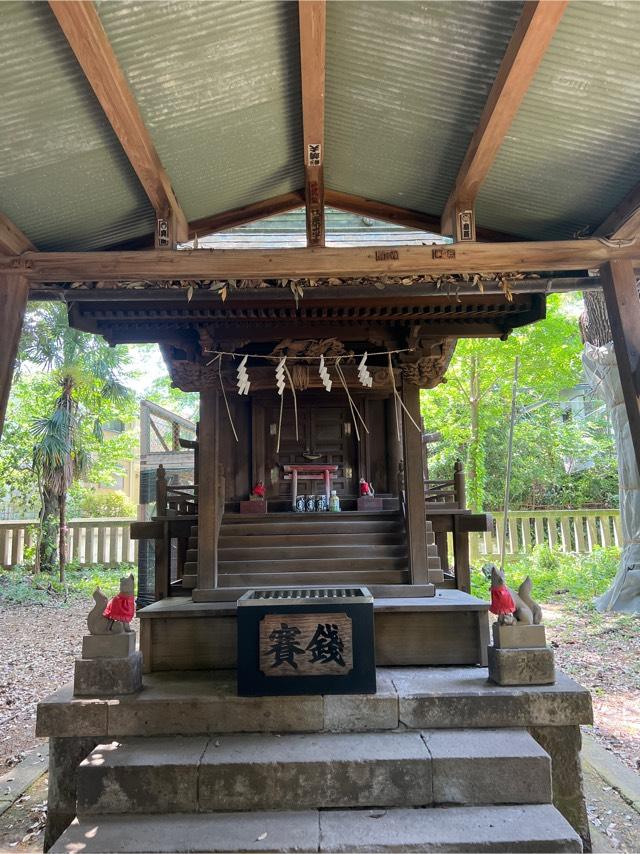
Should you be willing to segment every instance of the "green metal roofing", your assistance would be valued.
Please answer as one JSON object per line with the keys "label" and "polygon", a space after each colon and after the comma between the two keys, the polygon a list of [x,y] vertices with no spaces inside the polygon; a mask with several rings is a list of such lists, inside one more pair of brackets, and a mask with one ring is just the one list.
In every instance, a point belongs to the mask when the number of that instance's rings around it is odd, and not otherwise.
{"label": "green metal roofing", "polygon": [[177,196],[189,221],[301,188],[305,181],[303,172],[298,24],[296,4],[279,0],[208,2],[118,2],[103,0],[97,4],[101,20],[130,85]]}
{"label": "green metal roofing", "polygon": [[585,228],[596,228],[640,178],[640,4],[635,0],[628,2],[570,2],[492,169],[481,190],[478,205],[479,219],[490,226],[537,239],[568,238]]}
{"label": "green metal roofing", "polygon": [[33,2],[2,2],[0,6],[0,203],[0,209],[21,228],[39,249],[91,249],[147,233],[155,227],[153,215],[139,182],[91,91],[47,3]]}
{"label": "green metal roofing", "polygon": [[326,135],[325,176],[328,187],[435,214],[441,211],[447,199],[519,15],[523,3],[500,0],[487,2],[439,0],[428,2],[380,2],[332,0],[327,7]]}
{"label": "green metal roofing", "polygon": [[[297,189],[303,186],[297,4],[291,0],[225,0],[157,2],[98,0],[98,11],[188,219],[201,218]],[[521,0],[418,0],[389,2],[328,0],[325,180],[329,188],[433,214],[439,214],[449,193],[522,6]],[[640,40],[640,4],[634,0],[572,0],[479,196],[479,224],[536,239],[569,237],[580,229],[597,226],[640,178],[640,68],[636,47]],[[0,2],[0,207],[40,249],[92,249],[115,245],[153,231],[153,211],[46,2]]]}

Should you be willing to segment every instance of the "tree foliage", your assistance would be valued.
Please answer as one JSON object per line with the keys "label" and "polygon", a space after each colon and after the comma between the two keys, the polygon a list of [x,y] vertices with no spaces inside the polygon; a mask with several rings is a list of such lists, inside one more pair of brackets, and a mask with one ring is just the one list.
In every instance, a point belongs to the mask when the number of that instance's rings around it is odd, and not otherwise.
{"label": "tree foliage", "polygon": [[547,319],[513,332],[506,342],[493,339],[466,339],[459,341],[447,376],[447,382],[422,394],[422,412],[426,431],[440,431],[443,441],[429,447],[429,473],[431,478],[450,478],[456,457],[465,461],[470,507],[495,511],[502,506],[506,465],[513,369],[516,355],[521,356],[511,489],[511,508],[547,507],[611,506],[617,499],[617,475],[612,441],[605,414],[599,404],[587,402],[587,412],[573,412],[568,402],[568,392],[583,381],[581,361],[582,344],[576,317],[570,310],[571,301],[556,294],[548,298]]}

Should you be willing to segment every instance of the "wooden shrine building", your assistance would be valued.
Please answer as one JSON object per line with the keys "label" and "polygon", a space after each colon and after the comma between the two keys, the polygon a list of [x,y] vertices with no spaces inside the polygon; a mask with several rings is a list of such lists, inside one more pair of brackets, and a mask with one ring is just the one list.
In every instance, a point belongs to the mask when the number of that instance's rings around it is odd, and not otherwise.
{"label": "wooden shrine building", "polygon": [[[577,792],[552,798],[587,847],[589,841],[577,756],[578,724],[590,718],[588,695],[568,680],[550,690],[508,694],[500,710],[478,675],[487,658],[488,604],[470,596],[464,537],[491,521],[465,509],[461,471],[435,487],[425,478],[419,393],[442,382],[459,337],[499,337],[543,318],[548,292],[603,288],[637,457],[640,462],[640,305],[635,274],[640,261],[640,121],[640,6],[623,0],[503,0],[367,2],[269,0],[167,3],[14,0],[0,7],[0,128],[0,428],[4,419],[23,318],[29,300],[63,300],[72,326],[118,343],[158,342],[174,386],[201,395],[194,484],[175,484],[158,473],[155,517],[137,525],[137,536],[155,542],[155,599],[141,614],[141,645],[147,681],[139,698],[90,707],[67,694],[42,705],[38,731],[52,738],[48,846],[76,814],[75,768],[103,737],[199,736],[212,730],[209,687],[215,683],[216,725],[273,731],[273,718],[238,698],[223,672],[236,667],[236,601],[249,589],[368,587],[373,595],[377,666],[418,668],[419,688],[389,675],[392,713],[384,725],[361,723],[360,709],[330,713],[321,700],[278,705],[290,731],[415,728],[528,727],[559,767],[574,762]],[[212,248],[205,237],[301,208],[305,211],[304,245]],[[326,226],[327,207],[404,227],[395,244],[388,239],[349,245]],[[324,492],[327,476],[341,501],[341,513],[293,511],[293,496]],[[239,507],[260,480],[266,488],[267,514],[242,514]],[[372,512],[356,509],[360,479],[373,483],[381,503]],[[449,690],[466,701],[444,709],[441,664],[457,667]],[[575,836],[543,850],[580,850]],[[425,700],[424,717],[401,712]],[[86,851],[120,849],[85,840]],[[448,566],[447,535],[454,545],[454,565]],[[211,684],[190,672],[214,671]],[[522,845],[536,851],[534,830]]]}

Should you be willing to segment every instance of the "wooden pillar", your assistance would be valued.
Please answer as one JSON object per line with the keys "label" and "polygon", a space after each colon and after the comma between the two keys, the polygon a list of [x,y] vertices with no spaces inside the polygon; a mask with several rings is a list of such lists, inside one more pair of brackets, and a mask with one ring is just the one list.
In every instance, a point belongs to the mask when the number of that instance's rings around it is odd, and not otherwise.
{"label": "wooden pillar", "polygon": [[10,392],[14,369],[27,301],[29,288],[27,278],[21,275],[11,273],[0,276],[0,438],[1,436]]}
{"label": "wooden pillar", "polygon": [[198,570],[197,589],[214,589],[217,585],[217,541],[218,527],[217,523],[218,513],[218,423],[219,397],[217,391],[212,389],[203,389],[200,393],[198,498]]}
{"label": "wooden pillar", "polygon": [[638,471],[640,471],[640,302],[633,262],[629,260],[619,260],[602,265],[600,273],[618,367],[623,394]]}
{"label": "wooden pillar", "polygon": [[395,411],[395,399],[391,397],[385,400],[386,430],[387,452],[388,491],[393,495],[396,495],[398,491],[398,475],[402,449],[401,440],[398,441]]}
{"label": "wooden pillar", "polygon": [[[421,433],[402,409],[402,423],[406,505],[406,522],[411,580],[415,584],[428,584],[425,508],[423,472],[422,438]],[[419,426],[420,422],[419,388],[415,385],[402,381],[402,398],[404,405]]]}

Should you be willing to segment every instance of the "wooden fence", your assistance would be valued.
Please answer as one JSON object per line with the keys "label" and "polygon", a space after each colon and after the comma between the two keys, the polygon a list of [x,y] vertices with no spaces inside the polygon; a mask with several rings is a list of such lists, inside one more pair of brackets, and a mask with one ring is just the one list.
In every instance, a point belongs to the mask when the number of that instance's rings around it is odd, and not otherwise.
{"label": "wooden fence", "polygon": [[[113,567],[122,562],[137,562],[138,543],[129,536],[131,520],[116,518],[100,518],[98,519],[73,519],[68,522],[67,546],[69,559],[82,565],[101,564]],[[25,562],[25,549],[35,545],[37,533],[37,523],[32,520],[0,521],[0,568],[8,568]]]}
{"label": "wooden fence", "polygon": [[[595,547],[621,546],[622,538],[619,511],[614,509],[582,510],[515,511],[509,513],[505,549],[507,555],[523,555],[529,553],[536,546],[544,544],[565,553],[591,553]],[[503,520],[502,515],[495,514],[495,531],[471,534],[471,555],[473,560],[500,556]]]}

